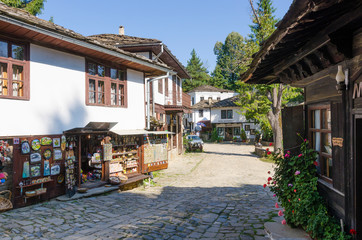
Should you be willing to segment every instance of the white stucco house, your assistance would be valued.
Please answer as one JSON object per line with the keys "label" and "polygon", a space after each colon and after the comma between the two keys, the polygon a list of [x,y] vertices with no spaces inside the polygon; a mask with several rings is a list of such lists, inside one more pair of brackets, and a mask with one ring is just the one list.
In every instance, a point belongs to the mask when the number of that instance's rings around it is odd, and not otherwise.
{"label": "white stucco house", "polygon": [[202,123],[205,125],[202,129],[203,132],[208,132],[208,137],[212,129],[216,128],[219,136],[226,140],[233,140],[233,137],[240,138],[240,134],[243,128],[244,129],[248,139],[255,139],[255,131],[260,131],[260,127],[255,122],[246,120],[245,116],[240,112],[240,108],[236,103],[238,94],[230,90],[221,89],[207,85],[203,85],[192,90],[187,93],[191,96],[192,112],[188,117],[192,124],[192,130],[194,130],[198,123]]}

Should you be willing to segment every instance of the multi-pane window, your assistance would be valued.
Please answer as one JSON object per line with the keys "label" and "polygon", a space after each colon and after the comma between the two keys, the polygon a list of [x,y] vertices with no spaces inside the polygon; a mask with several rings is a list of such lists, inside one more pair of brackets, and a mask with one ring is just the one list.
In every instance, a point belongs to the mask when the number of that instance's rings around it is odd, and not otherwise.
{"label": "multi-pane window", "polygon": [[24,99],[28,99],[29,86],[28,85],[28,77],[26,74],[26,70],[28,67],[26,60],[26,47],[20,44],[16,44],[8,41],[0,40],[0,97],[7,98]]}
{"label": "multi-pane window", "polygon": [[233,119],[233,110],[221,110],[221,119]]}
{"label": "multi-pane window", "polygon": [[234,127],[234,135],[240,135],[240,127]]}
{"label": "multi-pane window", "polygon": [[158,92],[162,94],[163,92],[163,79],[159,79],[158,82]]}
{"label": "multi-pane window", "polygon": [[169,92],[168,87],[168,81],[169,81],[167,77],[165,80],[165,96],[169,96],[168,90]]}
{"label": "multi-pane window", "polygon": [[87,103],[91,105],[109,106],[113,106],[126,107],[126,75],[124,70],[120,69],[107,67],[101,64],[91,63],[93,62],[87,62],[87,74],[88,94]]}
{"label": "multi-pane window", "polygon": [[203,110],[201,108],[199,111],[199,117],[203,117]]}
{"label": "multi-pane window", "polygon": [[318,153],[317,160],[318,164],[317,168],[320,175],[328,178],[329,179],[333,179],[333,168],[331,132],[331,113],[329,104],[324,106],[317,106],[309,108],[309,135],[311,147]]}

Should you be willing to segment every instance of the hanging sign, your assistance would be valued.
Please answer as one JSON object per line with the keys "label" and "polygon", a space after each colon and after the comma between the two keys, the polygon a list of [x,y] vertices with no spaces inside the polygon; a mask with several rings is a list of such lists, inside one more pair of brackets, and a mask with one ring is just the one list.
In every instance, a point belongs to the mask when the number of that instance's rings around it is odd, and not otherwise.
{"label": "hanging sign", "polygon": [[341,138],[332,138],[332,142],[333,146],[336,146],[343,147],[343,140],[345,139]]}

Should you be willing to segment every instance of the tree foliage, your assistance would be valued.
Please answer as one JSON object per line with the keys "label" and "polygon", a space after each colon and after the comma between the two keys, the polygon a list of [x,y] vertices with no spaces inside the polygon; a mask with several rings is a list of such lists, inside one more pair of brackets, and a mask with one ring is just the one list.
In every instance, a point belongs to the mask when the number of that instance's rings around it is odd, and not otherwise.
{"label": "tree foliage", "polygon": [[208,71],[201,60],[197,55],[195,49],[193,49],[191,53],[191,57],[190,60],[188,60],[186,69],[192,78],[188,79],[183,82],[183,92],[187,92],[191,90],[196,87],[203,85],[208,84],[210,79],[210,74],[209,76]]}
{"label": "tree foliage", "polygon": [[47,1],[45,0],[1,0],[3,3],[11,7],[13,7],[23,9],[27,11],[31,14],[33,15],[37,15],[41,13],[41,12],[44,8],[44,3]]}
{"label": "tree foliage", "polygon": [[236,32],[231,32],[227,37],[224,43],[220,42],[216,42],[214,49],[214,53],[217,57],[217,61],[215,69],[212,74],[211,85],[221,88],[234,90],[236,87],[236,83],[239,79],[241,74],[246,70],[252,59],[252,54],[258,50],[257,46],[252,42],[247,39],[244,39],[240,34]]}

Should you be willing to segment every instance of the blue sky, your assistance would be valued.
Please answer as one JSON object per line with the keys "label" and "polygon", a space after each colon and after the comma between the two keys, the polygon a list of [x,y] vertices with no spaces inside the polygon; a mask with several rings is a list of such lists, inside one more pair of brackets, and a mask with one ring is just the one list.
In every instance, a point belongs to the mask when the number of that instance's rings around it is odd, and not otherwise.
{"label": "blue sky", "polygon": [[[193,47],[210,72],[214,70],[216,58],[213,52],[213,47],[217,41],[223,42],[228,34],[233,31],[238,32],[245,37],[250,33],[249,26],[251,22],[251,11],[248,0],[177,0],[109,0],[105,1],[95,0],[47,0],[42,14],[37,16],[48,21],[52,15],[55,23],[86,36],[95,34],[108,33],[117,33],[120,25],[125,26],[125,35],[158,39],[163,41],[177,58],[186,66],[191,51]],[[280,20],[288,10],[292,0],[274,0],[275,14]]]}

